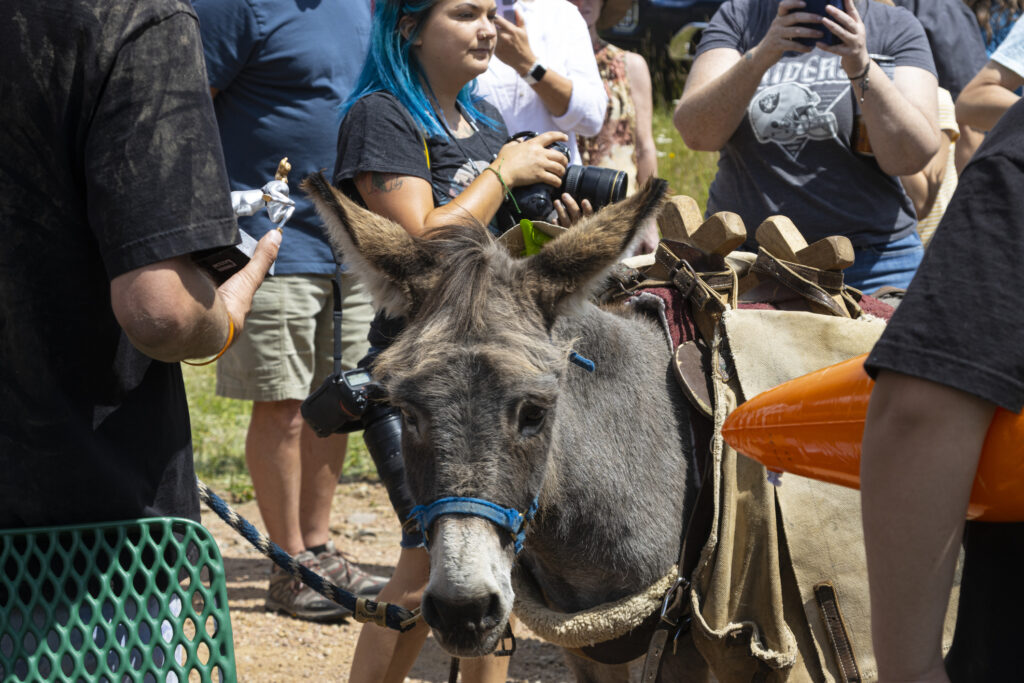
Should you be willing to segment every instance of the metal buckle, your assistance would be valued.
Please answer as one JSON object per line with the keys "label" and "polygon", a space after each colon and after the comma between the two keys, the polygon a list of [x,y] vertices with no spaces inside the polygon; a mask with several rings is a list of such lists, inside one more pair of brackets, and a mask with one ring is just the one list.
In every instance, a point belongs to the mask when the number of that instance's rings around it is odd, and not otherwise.
{"label": "metal buckle", "polygon": [[678,622],[671,620],[667,616],[670,604],[674,602],[677,591],[681,588],[687,589],[689,586],[689,581],[683,577],[681,575],[667,592],[663,600],[659,619],[673,627],[677,626]]}
{"label": "metal buckle", "polygon": [[698,276],[692,266],[686,259],[678,259],[671,269],[670,279],[674,281],[680,270],[685,270],[691,278],[689,286],[685,291],[680,290],[684,298],[690,298],[697,285]]}
{"label": "metal buckle", "polygon": [[[505,631],[499,641],[499,649],[494,650],[493,655],[497,657],[511,657],[517,649],[516,639],[511,627],[511,623],[507,623]],[[506,638],[511,640],[510,646],[506,646],[505,644]]]}

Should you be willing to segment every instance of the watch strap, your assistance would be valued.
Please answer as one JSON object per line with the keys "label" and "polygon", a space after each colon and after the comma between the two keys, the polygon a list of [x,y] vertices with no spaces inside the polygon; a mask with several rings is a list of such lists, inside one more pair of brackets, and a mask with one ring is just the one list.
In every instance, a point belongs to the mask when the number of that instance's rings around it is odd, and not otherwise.
{"label": "watch strap", "polygon": [[523,77],[524,80],[531,86],[541,81],[546,74],[546,69],[539,61],[534,63]]}

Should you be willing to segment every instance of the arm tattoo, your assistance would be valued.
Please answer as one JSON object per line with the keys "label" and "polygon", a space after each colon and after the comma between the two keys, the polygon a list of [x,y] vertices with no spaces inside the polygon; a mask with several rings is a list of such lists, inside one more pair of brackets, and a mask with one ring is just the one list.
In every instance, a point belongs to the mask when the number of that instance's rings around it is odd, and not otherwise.
{"label": "arm tattoo", "polygon": [[378,193],[389,193],[402,188],[404,182],[402,178],[394,174],[371,172],[370,177],[370,192],[375,194]]}

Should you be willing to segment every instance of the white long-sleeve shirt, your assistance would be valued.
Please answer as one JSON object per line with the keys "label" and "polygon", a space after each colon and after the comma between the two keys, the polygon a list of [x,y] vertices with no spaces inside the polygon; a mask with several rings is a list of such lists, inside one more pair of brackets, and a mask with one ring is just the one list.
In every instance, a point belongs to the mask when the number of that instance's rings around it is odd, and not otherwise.
{"label": "white long-sleeve shirt", "polygon": [[540,133],[556,129],[568,133],[572,164],[581,163],[575,135],[592,136],[598,133],[604,123],[608,98],[599,74],[587,26],[577,8],[566,0],[518,0],[516,7],[523,17],[531,48],[541,65],[569,79],[573,87],[568,109],[562,116],[553,116],[533,89],[515,70],[495,57],[491,59],[488,70],[477,79],[477,92],[494,105],[502,115],[510,134],[528,130]]}
{"label": "white long-sleeve shirt", "polygon": [[989,58],[1012,71],[1020,76],[1024,77],[1024,22],[1018,20],[1004,40]]}

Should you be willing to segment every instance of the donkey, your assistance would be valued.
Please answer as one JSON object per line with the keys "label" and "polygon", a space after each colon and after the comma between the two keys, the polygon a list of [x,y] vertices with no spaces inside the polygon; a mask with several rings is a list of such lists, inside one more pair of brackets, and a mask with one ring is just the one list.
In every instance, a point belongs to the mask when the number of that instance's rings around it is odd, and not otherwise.
{"label": "donkey", "polygon": [[[493,651],[505,631],[513,604],[512,571],[527,571],[553,609],[574,612],[624,598],[660,580],[676,563],[692,490],[692,439],[686,403],[670,370],[667,338],[658,324],[628,310],[597,307],[588,298],[609,267],[619,259],[645,219],[659,209],[665,189],[664,181],[650,183],[636,195],[607,207],[549,243],[538,255],[515,259],[482,228],[455,226],[434,231],[428,238],[414,238],[396,224],[359,207],[320,177],[312,176],[303,185],[324,220],[334,248],[370,290],[378,306],[407,321],[404,331],[379,357],[372,372],[403,416],[403,449],[410,489],[420,505],[452,499],[472,501],[460,507],[421,514],[429,542],[430,580],[422,602],[423,615],[442,648],[456,656],[478,656]],[[581,679],[625,676],[623,664],[612,670],[578,657],[567,658]],[[521,555],[516,555],[523,531],[500,518],[530,518]],[[593,373],[569,362],[572,351],[594,362]],[[679,680],[666,659],[661,678]]]}

